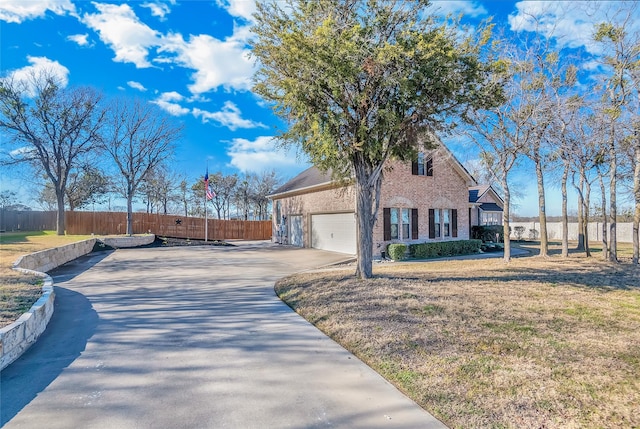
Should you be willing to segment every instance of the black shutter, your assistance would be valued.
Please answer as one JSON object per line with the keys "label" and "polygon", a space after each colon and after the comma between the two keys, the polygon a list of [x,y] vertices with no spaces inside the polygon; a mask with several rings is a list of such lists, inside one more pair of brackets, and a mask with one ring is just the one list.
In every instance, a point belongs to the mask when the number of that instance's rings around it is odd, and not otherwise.
{"label": "black shutter", "polygon": [[386,241],[391,240],[391,234],[390,225],[391,227],[390,218],[390,208],[383,208],[383,240]]}
{"label": "black shutter", "polygon": [[412,164],[412,175],[418,175],[418,165],[417,161],[413,161]]}
{"label": "black shutter", "polygon": [[458,236],[457,221],[457,209],[452,209],[452,220],[451,218],[452,226],[452,235],[453,237],[457,237]]}
{"label": "black shutter", "polygon": [[429,209],[429,236],[430,240],[435,238],[435,213],[434,209]]}
{"label": "black shutter", "polygon": [[433,176],[433,161],[432,157],[429,157],[426,161],[426,176]]}
{"label": "black shutter", "polygon": [[414,240],[418,239],[418,209],[412,209],[411,227],[412,229],[412,239],[415,239]]}

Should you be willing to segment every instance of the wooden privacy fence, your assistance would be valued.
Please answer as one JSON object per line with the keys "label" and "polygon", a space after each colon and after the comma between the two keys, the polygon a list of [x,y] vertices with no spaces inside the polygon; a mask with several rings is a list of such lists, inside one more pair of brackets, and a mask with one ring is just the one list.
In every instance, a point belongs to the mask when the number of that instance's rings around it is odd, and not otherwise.
{"label": "wooden privacy fence", "polygon": [[[205,238],[205,220],[202,218],[143,213],[133,213],[133,234],[151,233],[160,236],[195,239],[201,240]],[[67,234],[89,234],[93,233],[97,235],[126,234],[127,214],[122,212],[66,212],[65,218]],[[238,239],[251,240],[262,240],[271,239],[272,233],[272,221],[252,221],[208,219],[208,240]]]}
{"label": "wooden privacy fence", "polygon": [[0,231],[15,231],[19,230],[26,231],[56,230],[56,224],[57,216],[55,211],[20,211],[6,210],[2,209],[0,212]]}

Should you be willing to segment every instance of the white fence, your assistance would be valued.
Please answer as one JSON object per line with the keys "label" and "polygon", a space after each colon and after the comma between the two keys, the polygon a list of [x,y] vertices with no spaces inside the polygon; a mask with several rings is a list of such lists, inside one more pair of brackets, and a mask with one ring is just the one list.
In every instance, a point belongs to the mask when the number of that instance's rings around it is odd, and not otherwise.
{"label": "white fence", "polygon": [[[514,232],[516,226],[522,226],[525,228],[522,238],[527,239],[534,238],[532,234],[535,234],[535,238],[539,238],[540,228],[539,222],[511,222],[511,238],[516,239]],[[621,243],[633,243],[633,223],[616,223],[617,241]],[[547,222],[548,240],[562,240],[562,222]],[[602,222],[590,222],[588,228],[589,240],[592,242],[602,240]],[[570,241],[578,241],[578,224],[574,222],[568,224],[568,235]],[[607,234],[609,234],[609,230],[607,226]],[[531,232],[536,230],[536,233]]]}

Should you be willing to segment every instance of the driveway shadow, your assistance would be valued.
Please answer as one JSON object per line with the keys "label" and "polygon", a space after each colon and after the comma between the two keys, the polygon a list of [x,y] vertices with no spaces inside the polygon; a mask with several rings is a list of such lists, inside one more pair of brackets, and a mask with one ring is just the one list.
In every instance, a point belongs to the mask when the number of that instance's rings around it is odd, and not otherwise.
{"label": "driveway shadow", "polygon": [[83,295],[55,284],[75,277],[88,269],[107,256],[108,252],[101,252],[87,255],[53,270],[49,274],[54,280],[55,303],[52,317],[46,329],[37,341],[19,358],[0,372],[0,427],[8,422],[59,376],[85,349],[87,342],[93,335],[97,327],[99,318],[90,301]]}

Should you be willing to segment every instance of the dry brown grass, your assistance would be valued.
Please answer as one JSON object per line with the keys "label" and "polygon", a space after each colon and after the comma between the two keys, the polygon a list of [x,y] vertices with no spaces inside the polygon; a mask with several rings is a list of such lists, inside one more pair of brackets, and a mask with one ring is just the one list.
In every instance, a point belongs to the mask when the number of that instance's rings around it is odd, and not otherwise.
{"label": "dry brown grass", "polygon": [[20,256],[89,238],[89,236],[58,236],[51,232],[18,232],[0,233],[0,328],[12,323],[32,306],[42,294],[42,278],[35,276],[23,274],[12,270],[12,265]]}
{"label": "dry brown grass", "polygon": [[418,263],[379,264],[374,268],[376,278],[365,281],[353,279],[353,269],[306,273],[281,280],[276,287],[278,294],[298,312],[362,359],[450,427],[471,428],[527,428],[640,427],[640,268],[627,263],[612,265],[599,260],[574,257],[568,259],[530,257],[516,259],[507,265],[497,259]]}

